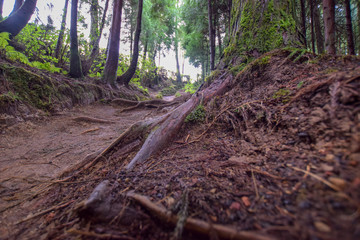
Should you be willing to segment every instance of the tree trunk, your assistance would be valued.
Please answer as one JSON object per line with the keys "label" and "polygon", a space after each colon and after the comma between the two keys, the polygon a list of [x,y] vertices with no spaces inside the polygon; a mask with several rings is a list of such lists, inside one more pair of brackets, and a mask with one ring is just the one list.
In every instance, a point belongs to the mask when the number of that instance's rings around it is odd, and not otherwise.
{"label": "tree trunk", "polygon": [[301,29],[302,37],[302,41],[305,47],[306,48],[307,48],[307,44],[306,29],[306,15],[305,4],[305,0],[300,0],[301,12]]}
{"label": "tree trunk", "polygon": [[36,6],[37,0],[26,0],[20,9],[4,20],[4,21],[0,22],[0,32],[9,32],[12,37],[15,37],[26,25],[30,19],[35,10]]}
{"label": "tree trunk", "polygon": [[308,4],[310,8],[310,18],[311,26],[310,24],[311,30],[311,41],[312,51],[315,55],[315,41],[314,24],[314,4],[313,0],[309,0]]}
{"label": "tree trunk", "polygon": [[90,44],[91,48],[93,48],[99,35],[99,17],[98,19],[99,11],[99,5],[98,0],[91,0],[90,13],[91,23],[90,28],[90,32],[89,36],[90,40]]}
{"label": "tree trunk", "polygon": [[19,8],[23,5],[24,1],[25,0],[15,0],[14,6],[12,12],[9,14],[11,15],[15,13],[18,9],[21,9]]}
{"label": "tree trunk", "polygon": [[314,15],[313,15],[315,31],[316,42],[317,52],[318,54],[322,54],[324,51],[324,40],[323,33],[321,28],[320,17],[320,12],[318,7],[319,1],[320,0],[309,0],[313,2],[314,11]]}
{"label": "tree trunk", "polygon": [[3,18],[3,15],[2,17],[3,13],[3,6],[4,0],[0,0],[0,20],[4,19]]}
{"label": "tree trunk", "polygon": [[346,13],[346,24],[347,36],[348,50],[348,54],[351,55],[355,55],[355,49],[353,33],[352,27],[351,10],[350,4],[350,0],[344,0],[344,5]]}
{"label": "tree trunk", "polygon": [[74,78],[78,78],[83,77],[80,58],[79,53],[78,46],[77,25],[78,4],[78,0],[72,0],[71,12],[71,16],[70,37],[70,73],[69,71],[70,76]]}
{"label": "tree trunk", "polygon": [[359,35],[358,40],[358,53],[360,56],[360,1],[358,1],[357,4],[357,13],[358,29],[358,37]]}
{"label": "tree trunk", "polygon": [[142,18],[143,4],[143,0],[139,0],[138,5],[137,23],[135,35],[134,44],[133,55],[130,66],[129,67],[127,71],[122,75],[117,78],[117,81],[125,85],[128,85],[129,83],[136,71],[138,61],[139,53],[139,46],[141,30]]}
{"label": "tree trunk", "polygon": [[66,21],[68,5],[69,0],[65,0],[65,5],[63,11],[61,26],[57,42],[55,50],[54,57],[60,61],[57,62],[61,62],[59,58],[60,56],[61,49],[63,44],[64,35],[65,31]]}
{"label": "tree trunk", "polygon": [[334,0],[323,0],[324,23],[325,31],[325,47],[328,54],[336,55],[336,50],[335,43],[336,45],[335,30],[335,4]]}
{"label": "tree trunk", "polygon": [[86,75],[88,74],[95,59],[98,56],[99,52],[99,45],[102,35],[106,20],[107,10],[108,10],[109,0],[106,0],[103,14],[100,26],[100,30],[98,27],[97,34],[95,41],[91,44],[92,48],[91,53],[87,60],[84,63],[83,70],[83,74]]}
{"label": "tree trunk", "polygon": [[220,27],[220,22],[218,17],[217,20],[217,27],[216,25],[217,33],[218,42],[219,52],[219,57],[220,59],[223,51],[222,46],[221,34]]}
{"label": "tree trunk", "polygon": [[208,0],[208,21],[209,33],[210,51],[210,69],[211,71],[214,70],[215,66],[215,36],[213,22],[213,10],[211,0]]}
{"label": "tree trunk", "polygon": [[148,33],[146,33],[145,41],[143,55],[143,60],[142,63],[143,61],[143,65],[145,61],[147,56],[148,46]]}
{"label": "tree trunk", "polygon": [[110,37],[108,53],[103,75],[103,80],[112,87],[116,87],[116,79],[118,66],[119,56],[120,33],[121,27],[121,18],[122,12],[123,0],[114,0],[112,21],[110,33]]}
{"label": "tree trunk", "polygon": [[[180,72],[179,55],[178,43],[177,36],[175,36],[175,50],[176,66],[176,78],[177,82],[181,84],[182,81]],[[176,32],[175,35],[177,35]],[[177,31],[176,29],[175,31]]]}

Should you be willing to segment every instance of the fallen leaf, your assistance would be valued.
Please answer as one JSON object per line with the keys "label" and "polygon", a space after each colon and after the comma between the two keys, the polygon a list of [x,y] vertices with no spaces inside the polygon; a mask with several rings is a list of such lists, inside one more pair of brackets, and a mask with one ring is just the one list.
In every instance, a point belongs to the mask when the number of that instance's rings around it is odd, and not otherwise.
{"label": "fallen leaf", "polygon": [[216,189],[214,188],[210,190],[210,193],[215,194],[216,193]]}
{"label": "fallen leaf", "polygon": [[328,172],[332,172],[334,169],[334,167],[327,164],[324,164],[324,163],[320,165],[320,167],[323,171]]}
{"label": "fallen leaf", "polygon": [[230,205],[230,209],[235,210],[240,210],[241,206],[240,203],[236,202],[234,202]]}
{"label": "fallen leaf", "polygon": [[320,221],[316,221],[315,223],[314,221],[314,225],[317,230],[323,232],[330,232],[331,230],[331,228],[327,225],[324,223]]}
{"label": "fallen leaf", "polygon": [[215,216],[210,216],[210,218],[213,222],[217,222],[217,217]]}
{"label": "fallen leaf", "polygon": [[252,204],[251,203],[248,197],[244,196],[241,198],[245,206],[248,207]]}
{"label": "fallen leaf", "polygon": [[340,189],[344,189],[346,187],[347,183],[345,180],[337,177],[329,177],[329,179],[328,180],[336,186],[340,188]]}

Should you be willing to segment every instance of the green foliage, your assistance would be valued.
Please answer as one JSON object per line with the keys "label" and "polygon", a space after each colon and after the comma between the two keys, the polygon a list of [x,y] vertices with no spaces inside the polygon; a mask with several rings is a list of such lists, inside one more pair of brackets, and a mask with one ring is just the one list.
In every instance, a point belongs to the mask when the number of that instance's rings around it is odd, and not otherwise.
{"label": "green foliage", "polygon": [[186,91],[184,92],[187,92],[191,94],[194,94],[197,90],[200,85],[200,84],[197,83],[200,81],[193,83],[189,82],[185,85],[183,89]]}
{"label": "green foliage", "polygon": [[158,99],[162,99],[163,97],[162,93],[160,91],[155,97]]}
{"label": "green foliage", "polygon": [[175,95],[175,97],[181,97],[182,96],[180,92],[176,92]]}
{"label": "green foliage", "polygon": [[278,90],[278,91],[273,94],[272,98],[275,99],[280,99],[278,98],[282,99],[282,102],[285,103],[289,101],[290,100],[290,96],[288,96],[292,93],[291,92],[290,90],[285,88],[282,88]]}
{"label": "green foliage", "polygon": [[177,91],[176,87],[173,85],[170,86],[165,88],[161,90],[162,95],[165,96],[169,96],[174,95]]}
{"label": "green foliage", "polygon": [[186,117],[185,122],[189,122],[193,123],[198,122],[204,122],[206,118],[206,111],[203,105],[201,104],[197,106],[195,110],[194,110]]}
{"label": "green foliage", "polygon": [[31,24],[27,24],[23,29],[15,38],[19,43],[23,44],[26,48],[24,54],[32,61],[49,62],[53,63],[57,63],[58,60],[52,56],[56,46],[58,35],[58,31],[53,28],[54,27],[48,26]]}
{"label": "green foliage", "polygon": [[300,81],[297,85],[298,90],[299,89],[303,86],[304,82],[305,81]]}
{"label": "green foliage", "polygon": [[39,69],[45,70],[53,73],[61,73],[63,70],[61,68],[55,67],[52,63],[48,62],[43,63],[36,61],[35,61],[31,63],[31,66],[35,67]]}
{"label": "green foliage", "polygon": [[28,58],[23,54],[17,51],[11,46],[9,44],[9,33],[5,32],[1,32],[3,33],[0,33],[0,50],[2,54],[6,54],[4,55],[9,59],[13,61],[19,61],[26,64],[30,64]]}

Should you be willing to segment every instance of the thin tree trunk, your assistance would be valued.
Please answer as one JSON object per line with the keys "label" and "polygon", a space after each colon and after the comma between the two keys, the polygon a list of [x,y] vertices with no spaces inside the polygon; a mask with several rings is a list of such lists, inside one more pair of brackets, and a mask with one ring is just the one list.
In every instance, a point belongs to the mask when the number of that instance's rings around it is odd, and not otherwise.
{"label": "thin tree trunk", "polygon": [[3,4],[4,0],[0,0],[0,20],[2,20],[3,16],[2,17],[3,13]]}
{"label": "thin tree trunk", "polygon": [[350,4],[350,0],[344,0],[344,4],[346,13],[346,24],[347,36],[348,50],[348,54],[351,55],[355,55],[355,49],[353,33],[352,27],[351,10]]}
{"label": "thin tree trunk", "polygon": [[360,56],[360,1],[358,1],[357,4],[357,13],[358,29],[358,53]]}
{"label": "thin tree trunk", "polygon": [[70,37],[70,71],[69,73],[71,77],[75,78],[79,78],[83,76],[82,71],[81,64],[78,47],[77,25],[78,4],[78,0],[72,0],[71,12],[71,16]]}
{"label": "thin tree trunk", "polygon": [[133,55],[132,51],[133,49],[133,24],[132,18],[133,14],[133,10],[131,7],[130,18],[130,59],[132,59]]}
{"label": "thin tree trunk", "polygon": [[213,10],[211,0],[208,0],[208,23],[209,31],[210,49],[210,69],[211,71],[215,69],[215,38],[213,22]]}
{"label": "thin tree trunk", "polygon": [[90,13],[91,18],[90,35],[89,34],[90,41],[90,45],[93,49],[95,47],[93,47],[96,43],[96,41],[99,35],[99,16],[98,18],[99,12],[99,5],[98,0],[91,0]]}
{"label": "thin tree trunk", "polygon": [[[175,36],[175,53],[176,63],[176,67],[177,73],[176,71],[177,82],[180,83],[182,82],[180,71],[179,58],[179,54],[178,43],[177,36]],[[176,32],[175,35],[177,35]],[[175,31],[177,31],[176,29]]]}
{"label": "thin tree trunk", "polygon": [[303,43],[305,47],[306,48],[307,48],[307,44],[306,27],[306,15],[305,4],[305,0],[300,0],[301,12],[301,29],[303,41]]}
{"label": "thin tree trunk", "polygon": [[146,33],[145,42],[143,56],[143,61],[142,61],[144,65],[144,63],[145,61],[147,56],[148,46],[148,39],[149,35],[148,37],[148,32]]}
{"label": "thin tree trunk", "polygon": [[324,40],[323,33],[321,28],[320,17],[320,12],[318,7],[319,1],[320,0],[309,0],[313,2],[314,12],[313,18],[314,22],[315,32],[316,42],[317,52],[318,54],[322,54],[324,51]]}
{"label": "thin tree trunk", "polygon": [[9,32],[12,37],[15,37],[26,25],[30,19],[35,10],[36,6],[37,0],[26,0],[20,9],[0,23],[0,32]]}
{"label": "thin tree trunk", "polygon": [[109,0],[106,0],[103,14],[101,22],[100,27],[97,34],[96,39],[92,44],[92,48],[91,53],[89,57],[84,63],[83,70],[83,74],[86,75],[88,74],[95,59],[98,56],[99,52],[99,45],[102,35],[106,20],[107,11],[108,11]]}
{"label": "thin tree trunk", "polygon": [[116,87],[116,80],[118,65],[119,57],[119,53],[121,22],[122,8],[123,4],[123,0],[114,0],[113,12],[112,23],[110,33],[109,50],[108,48],[107,58],[104,70],[103,80],[112,87]]}
{"label": "thin tree trunk", "polygon": [[222,46],[221,34],[220,27],[220,22],[218,17],[217,20],[217,27],[216,25],[217,33],[218,42],[219,50],[219,57],[220,59],[223,51]]}
{"label": "thin tree trunk", "polygon": [[14,6],[12,12],[9,14],[11,15],[15,13],[22,5],[24,2],[24,0],[15,0]]}
{"label": "thin tree trunk", "polygon": [[335,43],[336,45],[335,30],[335,4],[334,0],[323,0],[324,23],[325,31],[325,45],[326,51],[330,54],[334,55],[336,54],[336,50]]}
{"label": "thin tree trunk", "polygon": [[118,77],[117,81],[123,84],[128,85],[134,74],[135,74],[138,62],[139,52],[139,46],[141,30],[142,18],[143,4],[143,0],[139,0],[138,5],[137,23],[135,35],[134,44],[133,55],[130,66],[124,74]]}
{"label": "thin tree trunk", "polygon": [[66,21],[68,5],[69,0],[65,0],[65,5],[63,11],[61,26],[57,42],[55,50],[54,57],[60,61],[59,57],[60,55],[61,50],[63,43],[64,35],[65,31]]}
{"label": "thin tree trunk", "polygon": [[315,42],[314,25],[314,4],[313,0],[309,0],[308,4],[310,7],[310,16],[311,26],[310,24],[311,30],[311,41],[312,51],[315,55]]}

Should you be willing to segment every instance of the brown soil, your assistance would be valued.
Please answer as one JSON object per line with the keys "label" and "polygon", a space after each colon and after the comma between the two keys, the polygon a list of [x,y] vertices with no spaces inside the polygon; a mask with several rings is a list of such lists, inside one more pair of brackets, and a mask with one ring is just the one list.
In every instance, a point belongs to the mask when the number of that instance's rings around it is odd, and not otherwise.
{"label": "brown soil", "polygon": [[[19,125],[2,134],[1,146],[12,161],[5,162],[1,155],[1,172],[1,207],[15,206],[1,213],[1,237],[11,239],[125,239],[170,239],[180,231],[183,239],[218,239],[218,235],[210,228],[207,236],[199,235],[188,229],[181,231],[181,220],[176,226],[163,220],[126,194],[131,191],[146,196],[153,202],[162,206],[181,218],[185,216],[204,221],[213,225],[218,224],[238,230],[255,232],[268,239],[358,239],[360,235],[360,65],[359,59],[321,58],[310,64],[300,62],[313,58],[305,55],[297,64],[286,58],[289,53],[282,51],[271,53],[269,63],[255,62],[235,77],[233,86],[224,96],[215,98],[206,107],[206,120],[201,123],[187,123],[163,151],[153,156],[130,172],[122,170],[137,152],[122,157],[114,153],[81,172],[69,172],[65,181],[55,181],[51,178],[70,162],[79,161],[88,154],[103,149],[132,122],[141,119],[148,114],[158,115],[150,110],[135,110],[116,117],[114,108],[104,105],[91,106],[55,117],[45,127],[35,124]],[[81,210],[96,186],[105,180],[109,180],[110,189],[99,195],[98,204],[93,212]],[[83,115],[120,122],[113,124],[108,124],[74,122],[72,118]],[[16,149],[12,141],[24,144]],[[20,171],[26,171],[18,179]]]}

